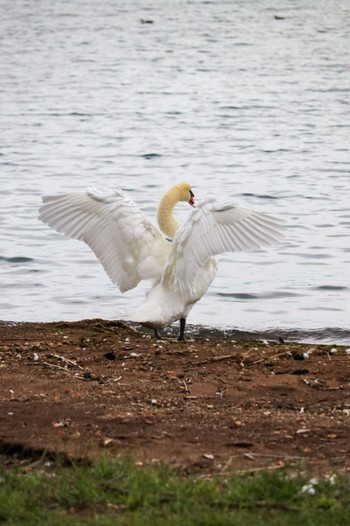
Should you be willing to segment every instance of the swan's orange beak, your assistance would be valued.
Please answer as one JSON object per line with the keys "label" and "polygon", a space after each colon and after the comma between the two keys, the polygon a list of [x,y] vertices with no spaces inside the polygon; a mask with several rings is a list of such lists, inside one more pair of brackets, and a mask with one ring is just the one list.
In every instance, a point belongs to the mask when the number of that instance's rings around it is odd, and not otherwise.
{"label": "swan's orange beak", "polygon": [[190,198],[189,203],[191,206],[195,207],[194,194],[191,190],[189,190],[190,194]]}

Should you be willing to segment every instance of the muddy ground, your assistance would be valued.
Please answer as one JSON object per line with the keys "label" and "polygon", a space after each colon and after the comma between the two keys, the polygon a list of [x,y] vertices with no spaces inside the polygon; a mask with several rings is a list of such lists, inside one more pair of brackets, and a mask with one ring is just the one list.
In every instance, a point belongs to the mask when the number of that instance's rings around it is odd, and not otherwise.
{"label": "muddy ground", "polygon": [[0,453],[7,458],[14,456],[36,458],[44,452],[64,453],[69,458],[89,457],[107,452],[113,456],[131,454],[140,464],[162,461],[177,467],[184,473],[208,473],[281,468],[287,465],[322,473],[344,472],[350,469],[350,355],[341,346],[269,342],[245,342],[198,339],[186,342],[158,341],[147,335],[138,333],[119,322],[89,320],[74,323],[26,324],[0,324]]}

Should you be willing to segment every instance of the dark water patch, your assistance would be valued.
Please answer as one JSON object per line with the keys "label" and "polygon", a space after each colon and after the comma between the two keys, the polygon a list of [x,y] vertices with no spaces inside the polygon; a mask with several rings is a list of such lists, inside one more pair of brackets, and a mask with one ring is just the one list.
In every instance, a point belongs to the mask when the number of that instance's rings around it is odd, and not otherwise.
{"label": "dark water patch", "polygon": [[253,197],[261,199],[275,200],[280,198],[279,197],[268,194],[260,194],[250,193],[249,192],[240,194],[241,195],[244,197]]}
{"label": "dark water patch", "polygon": [[283,153],[292,151],[290,149],[280,148],[281,149],[275,148],[277,149],[263,149],[257,150],[264,153]]}
{"label": "dark water patch", "polygon": [[[313,88],[309,88],[305,90],[306,92],[319,93],[348,93],[350,90],[350,88],[337,88],[331,87],[333,88],[327,88],[323,89],[317,88],[318,89]],[[347,127],[349,126],[347,125],[343,125]]]}
{"label": "dark water patch", "polygon": [[310,260],[311,261],[308,261],[298,262],[298,265],[303,266],[312,266],[310,267],[317,265],[317,267],[322,266],[328,266],[328,264],[324,262],[320,261],[316,263],[315,262]]}
{"label": "dark water patch", "polygon": [[302,294],[290,292],[282,291],[278,292],[274,292],[258,293],[253,294],[249,293],[228,293],[220,292],[215,295],[227,298],[231,298],[239,300],[271,299],[284,298],[302,296]]}
{"label": "dark water patch", "polygon": [[231,293],[217,293],[218,296],[225,297],[229,297],[237,299],[247,300],[252,299],[257,299],[258,297],[257,295],[245,293],[235,293],[237,294]]}
{"label": "dark water patch", "polygon": [[238,110],[242,108],[239,106],[230,105],[228,106],[222,106],[218,109],[222,110],[226,110],[224,111],[231,110]]}
{"label": "dark water patch", "polygon": [[246,42],[235,42],[234,45],[236,47],[249,47],[253,46],[253,44]]}
{"label": "dark water patch", "polygon": [[90,118],[91,117],[91,113],[86,113],[74,111],[66,114],[67,116],[80,117],[86,117]]}
{"label": "dark water patch", "polygon": [[[12,291],[13,291],[14,288],[16,291],[23,290],[32,290],[35,288],[46,288],[46,285],[42,283],[33,282],[15,283],[11,280],[6,283],[2,283],[1,286],[2,290],[6,289]],[[13,306],[16,307],[16,305]]]}
{"label": "dark water patch", "polygon": [[147,153],[149,154],[144,154],[140,156],[144,158],[144,159],[149,160],[156,158],[161,157],[161,154],[153,153]]}
{"label": "dark water patch", "polygon": [[333,255],[329,254],[321,254],[311,253],[313,254],[302,253],[298,252],[300,253],[294,253],[294,256],[303,257],[301,258],[310,259],[316,259],[314,260],[323,259],[328,259],[333,257]]}
{"label": "dark water patch", "polygon": [[348,290],[349,288],[350,287],[338,285],[340,286],[334,285],[323,285],[315,287],[311,290],[320,290],[331,291],[344,290]]}
{"label": "dark water patch", "polygon": [[330,234],[326,236],[329,238],[334,238],[339,239],[337,238],[342,238],[346,237],[348,240],[349,236],[348,234]]}
{"label": "dark water patch", "polygon": [[3,256],[0,256],[0,261],[5,261],[11,263],[26,263],[33,262],[34,260],[34,259],[27,257],[18,256],[16,257],[11,257],[7,258]]}
{"label": "dark water patch", "polygon": [[304,311],[313,312],[316,310],[318,311],[319,312],[324,311],[329,312],[342,312],[342,309],[329,307],[328,306],[326,307],[318,306],[317,309],[313,308],[315,307],[302,307],[301,306],[300,311]]}
{"label": "dark water patch", "polygon": [[[317,173],[320,172],[330,174],[330,173],[334,173],[339,174],[337,173],[344,174],[349,174],[349,169],[337,169],[333,167],[331,168],[318,168],[310,171],[312,171]],[[343,151],[348,151],[348,149],[346,149]],[[348,164],[346,163],[342,162],[342,164]]]}

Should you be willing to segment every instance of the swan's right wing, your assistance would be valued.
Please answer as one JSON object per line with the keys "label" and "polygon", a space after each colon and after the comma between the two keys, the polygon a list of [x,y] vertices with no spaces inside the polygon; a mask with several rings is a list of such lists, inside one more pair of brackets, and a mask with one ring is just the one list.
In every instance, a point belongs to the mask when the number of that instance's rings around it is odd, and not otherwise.
{"label": "swan's right wing", "polygon": [[170,250],[170,243],[164,240],[161,234],[143,215],[132,200],[126,197],[122,190],[109,190],[103,193],[93,188],[89,188],[85,193],[73,193],[55,196],[44,196],[39,218],[55,230],[73,238],[84,241],[93,251],[102,264],[106,272],[112,281],[123,292],[135,287],[143,279],[160,278],[167,257]]}
{"label": "swan's right wing", "polygon": [[184,295],[193,290],[197,276],[210,257],[226,252],[249,251],[278,242],[283,236],[283,226],[281,221],[270,216],[240,207],[230,202],[224,203],[209,197],[196,208],[176,234],[168,261],[161,279],[174,289],[178,289]]}

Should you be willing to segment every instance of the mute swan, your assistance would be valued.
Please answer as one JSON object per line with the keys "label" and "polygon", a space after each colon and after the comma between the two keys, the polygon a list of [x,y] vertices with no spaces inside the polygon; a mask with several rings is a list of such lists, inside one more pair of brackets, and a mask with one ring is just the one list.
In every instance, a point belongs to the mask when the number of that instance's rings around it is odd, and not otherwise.
{"label": "mute swan", "polygon": [[154,329],[157,337],[157,330],[180,319],[180,340],[184,340],[186,319],[192,307],[205,293],[215,276],[217,269],[216,255],[227,251],[245,251],[268,245],[278,241],[282,235],[281,223],[276,219],[238,206],[230,202],[221,202],[210,196],[196,206],[182,227],[173,216],[173,208],[180,201],[187,202],[194,207],[194,195],[189,183],[180,183],[170,188],[161,199],[157,213],[158,222],[161,232],[150,223],[131,200],[120,190],[115,189],[102,192],[90,187],[85,193],[73,193],[55,196],[44,196],[39,218],[59,232],[76,239],[84,241],[94,252],[112,281],[123,292],[133,288],[142,280],[153,279],[153,286],[148,293],[144,305],[125,311],[123,317]]}

